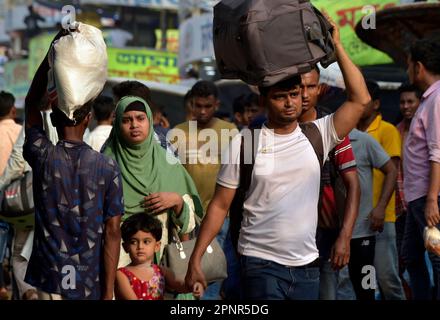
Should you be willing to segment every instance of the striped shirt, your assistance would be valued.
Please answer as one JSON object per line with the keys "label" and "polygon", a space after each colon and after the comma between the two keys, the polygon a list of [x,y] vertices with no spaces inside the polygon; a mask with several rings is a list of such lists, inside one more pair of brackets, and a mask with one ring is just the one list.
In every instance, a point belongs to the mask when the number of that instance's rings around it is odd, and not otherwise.
{"label": "striped shirt", "polygon": [[[322,189],[320,205],[319,220],[318,224],[320,228],[333,229],[338,229],[341,224],[339,220],[340,212],[343,212],[345,208],[342,203],[341,199],[346,197],[337,193],[342,190],[336,188],[336,180],[337,176],[344,172],[356,170],[356,163],[355,158],[349,138],[345,137],[343,141],[332,150],[330,152],[327,160],[324,164],[321,175],[321,187]],[[321,118],[326,115],[326,111],[319,107],[317,109],[317,118]]]}

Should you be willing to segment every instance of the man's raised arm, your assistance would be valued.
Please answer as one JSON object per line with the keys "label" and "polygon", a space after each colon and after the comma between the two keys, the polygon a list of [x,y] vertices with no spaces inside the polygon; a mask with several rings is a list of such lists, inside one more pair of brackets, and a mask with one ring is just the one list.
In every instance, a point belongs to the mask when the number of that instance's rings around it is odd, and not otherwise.
{"label": "man's raised arm", "polygon": [[354,128],[355,128],[365,108],[371,99],[362,74],[358,67],[353,63],[344,49],[340,40],[339,30],[335,23],[327,15],[327,18],[333,27],[332,37],[334,42],[336,55],[338,64],[342,72],[347,94],[347,100],[335,113],[333,120],[336,132],[340,139],[344,138]]}
{"label": "man's raised arm", "polygon": [[[43,126],[42,117],[39,108],[38,108],[41,104],[42,99],[46,95],[48,79],[49,64],[48,59],[48,53],[46,55],[36,72],[33,79],[29,90],[27,95],[25,99],[25,121],[26,129],[36,125]],[[50,45],[49,50],[53,43],[61,37],[66,34],[66,30],[60,30]]]}

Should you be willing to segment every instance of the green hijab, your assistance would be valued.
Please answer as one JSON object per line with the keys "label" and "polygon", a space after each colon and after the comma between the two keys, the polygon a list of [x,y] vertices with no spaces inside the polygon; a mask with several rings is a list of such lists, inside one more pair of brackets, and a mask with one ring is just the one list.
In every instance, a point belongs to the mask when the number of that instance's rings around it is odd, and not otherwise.
{"label": "green hijab", "polygon": [[[132,96],[126,96],[121,99],[116,107],[116,113],[115,122],[103,153],[116,160],[120,168],[123,182],[123,191],[125,207],[125,213],[129,215],[135,213],[142,211],[140,204],[144,197],[152,193],[161,192],[175,192],[183,196],[187,194],[192,197],[196,213],[199,217],[203,217],[203,210],[197,189],[191,177],[180,163],[174,158],[174,163],[171,163],[166,159],[171,157],[154,139],[153,134],[154,130],[152,113],[146,101],[138,97]],[[140,144],[134,145],[127,144],[122,136],[121,131],[122,117],[127,107],[134,102],[140,102],[144,104],[149,122],[149,130],[147,139]]]}

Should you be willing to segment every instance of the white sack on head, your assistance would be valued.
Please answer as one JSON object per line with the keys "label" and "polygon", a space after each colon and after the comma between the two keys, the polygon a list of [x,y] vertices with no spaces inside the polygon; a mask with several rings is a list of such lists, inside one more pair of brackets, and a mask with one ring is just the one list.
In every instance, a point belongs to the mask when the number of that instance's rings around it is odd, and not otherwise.
{"label": "white sack on head", "polygon": [[49,72],[49,86],[48,84],[49,95],[53,98],[56,90],[56,95],[58,99],[58,108],[66,114],[69,118],[73,120],[73,114],[76,110],[87,102],[97,97],[103,89],[107,78],[107,60],[108,62],[106,47],[101,31],[94,27],[80,22],[76,31],[62,37],[53,44],[49,60],[51,69]]}

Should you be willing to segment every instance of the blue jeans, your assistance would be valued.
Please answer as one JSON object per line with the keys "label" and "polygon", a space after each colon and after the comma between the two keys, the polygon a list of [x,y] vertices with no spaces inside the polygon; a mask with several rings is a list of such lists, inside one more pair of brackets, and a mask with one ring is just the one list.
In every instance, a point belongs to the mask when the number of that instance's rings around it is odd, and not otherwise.
{"label": "blue jeans", "polygon": [[316,240],[322,262],[320,266],[320,277],[319,300],[355,300],[355,293],[348,274],[348,266],[338,271],[332,270],[331,263],[329,260],[331,256],[331,251],[339,235],[340,229],[330,229],[318,227],[317,232]]}
{"label": "blue jeans", "polygon": [[398,255],[396,241],[396,231],[394,222],[385,222],[383,231],[376,236],[375,255],[374,262],[378,284],[380,289],[381,295],[385,300],[407,300],[404,292],[402,283],[399,276],[398,263]]}
{"label": "blue jeans", "polygon": [[0,264],[3,263],[4,258],[6,251],[7,246],[9,237],[9,224],[3,221],[0,221]]}
{"label": "blue jeans", "polygon": [[257,300],[317,300],[319,296],[319,266],[314,263],[313,266],[295,267],[289,267],[270,261],[254,257],[246,256],[241,256],[243,291],[244,299]]}
{"label": "blue jeans", "polygon": [[[227,272],[228,276],[223,282],[224,300],[238,300],[242,299],[241,278],[241,270],[239,258],[233,246],[230,232],[228,232],[224,244],[223,248],[226,256],[227,264]],[[228,220],[229,223],[229,217]]]}
{"label": "blue jeans", "polygon": [[355,293],[349,277],[348,267],[346,266],[340,270],[333,270],[329,261],[324,261],[320,267],[320,277],[319,300],[356,300]]}
{"label": "blue jeans", "polygon": [[[425,262],[425,249],[423,237],[423,233],[424,229],[427,225],[424,214],[426,202],[426,197],[422,197],[408,203],[408,209],[402,247],[403,258],[407,267],[408,272],[410,276],[410,285],[412,290],[413,296],[415,300],[432,300],[432,292],[430,282],[430,277],[428,269]],[[440,300],[440,257],[429,252],[429,258],[431,262],[436,290],[434,294],[437,300]],[[439,223],[436,228],[440,228]],[[440,196],[439,201],[440,204]]]}
{"label": "blue jeans", "polygon": [[9,224],[6,223],[0,220],[0,288],[6,287],[5,286],[3,275],[3,262],[5,255],[9,237]]}
{"label": "blue jeans", "polygon": [[339,300],[356,300],[356,296],[349,274],[349,270],[348,265],[338,271],[338,279],[337,292],[336,299]]}

